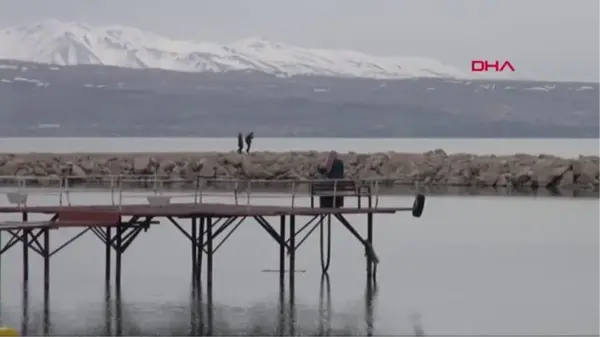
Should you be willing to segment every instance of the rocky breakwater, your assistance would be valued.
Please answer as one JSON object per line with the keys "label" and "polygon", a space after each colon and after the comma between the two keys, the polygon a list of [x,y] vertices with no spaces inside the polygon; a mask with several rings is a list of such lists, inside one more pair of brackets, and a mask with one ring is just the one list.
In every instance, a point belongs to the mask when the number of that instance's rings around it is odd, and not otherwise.
{"label": "rocky breakwater", "polygon": [[[40,182],[67,175],[74,176],[81,182],[93,182],[111,175],[125,175],[135,177],[155,175],[176,180],[193,180],[197,175],[206,178],[278,180],[304,180],[321,178],[317,170],[325,161],[327,156],[325,152],[308,151],[304,152],[257,152],[249,154],[207,152],[203,153],[163,153],[97,154],[0,154],[0,176],[4,176],[3,181],[14,176],[27,176]],[[348,179],[384,179],[386,184],[396,184],[411,185],[417,183],[429,185],[536,188],[553,187],[578,188],[597,188],[599,176],[599,156],[582,156],[570,159],[547,155],[516,154],[509,156],[458,154],[449,154],[439,149],[423,153],[399,153],[393,152],[364,154],[354,153],[339,154],[346,164],[346,174]]]}

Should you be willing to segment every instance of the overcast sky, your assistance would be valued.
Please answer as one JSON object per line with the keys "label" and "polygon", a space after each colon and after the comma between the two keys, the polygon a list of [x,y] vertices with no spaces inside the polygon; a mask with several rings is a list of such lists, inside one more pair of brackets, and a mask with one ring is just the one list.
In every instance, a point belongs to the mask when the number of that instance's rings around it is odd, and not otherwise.
{"label": "overcast sky", "polygon": [[226,43],[250,36],[260,35],[269,39],[308,47],[345,48],[378,55],[425,56],[434,58],[468,71],[471,59],[488,59],[509,60],[517,69],[518,77],[554,80],[576,80],[599,81],[599,0],[295,0],[21,0],[1,0],[0,26],[21,25],[48,18],[83,21],[92,24],[119,24],[133,26],[173,38],[203,40]]}

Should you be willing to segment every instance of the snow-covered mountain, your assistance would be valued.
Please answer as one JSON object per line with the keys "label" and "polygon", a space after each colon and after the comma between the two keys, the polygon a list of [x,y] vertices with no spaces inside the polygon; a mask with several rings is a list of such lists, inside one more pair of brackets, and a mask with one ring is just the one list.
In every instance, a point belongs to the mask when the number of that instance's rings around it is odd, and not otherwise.
{"label": "snow-covered mountain", "polygon": [[0,59],[9,59],[59,65],[80,65],[84,64],[105,65],[132,68],[154,68],[190,72],[258,71],[282,76],[305,75],[321,75],[343,77],[357,77],[391,79],[396,78],[436,77],[451,78],[466,78],[466,75],[456,68],[441,63],[433,59],[412,57],[376,57],[353,51],[304,48],[267,40],[259,37],[252,37],[226,45],[207,42],[185,41],[173,40],[134,28],[121,26],[94,26],[77,22],[62,22],[55,20],[47,20],[31,25],[7,28],[0,30]]}

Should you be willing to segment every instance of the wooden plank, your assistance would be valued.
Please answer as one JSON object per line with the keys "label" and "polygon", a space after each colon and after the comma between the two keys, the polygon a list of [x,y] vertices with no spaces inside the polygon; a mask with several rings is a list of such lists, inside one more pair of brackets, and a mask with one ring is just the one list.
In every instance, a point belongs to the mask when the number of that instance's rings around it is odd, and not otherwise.
{"label": "wooden plank", "polygon": [[83,227],[83,228],[96,226],[97,227],[106,227],[115,226],[118,224],[117,223],[110,221],[112,222],[103,222],[95,221],[91,222],[86,220],[87,221],[58,221],[55,223],[57,228],[67,228],[69,227],[74,228],[79,227]]}
{"label": "wooden plank", "polygon": [[72,223],[86,223],[90,226],[97,225],[101,225],[105,226],[116,225],[120,222],[120,217],[119,213],[115,212],[108,211],[76,210],[61,210],[58,214],[57,221],[60,226],[69,226],[65,224]]}
{"label": "wooden plank", "polygon": [[55,225],[53,222],[47,221],[33,221],[29,222],[13,221],[6,221],[0,223],[0,230],[7,230],[30,229],[37,229],[51,227]]}

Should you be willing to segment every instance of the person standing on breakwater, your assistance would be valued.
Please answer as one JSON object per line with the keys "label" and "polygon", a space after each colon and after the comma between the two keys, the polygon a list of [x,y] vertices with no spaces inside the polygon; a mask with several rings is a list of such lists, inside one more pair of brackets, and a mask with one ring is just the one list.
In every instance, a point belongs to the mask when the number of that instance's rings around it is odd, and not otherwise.
{"label": "person standing on breakwater", "polygon": [[[325,167],[319,167],[318,170],[319,172],[327,177],[327,179],[334,180],[339,180],[344,179],[344,163],[338,156],[337,151],[330,151]],[[332,194],[328,196],[319,196],[321,207],[329,208],[334,207],[343,207],[344,203],[343,196],[339,195],[335,195],[335,186],[332,181],[331,184],[328,188]]]}
{"label": "person standing on breakwater", "polygon": [[250,132],[250,133],[246,135],[245,140],[247,148],[246,149],[246,153],[249,153],[252,141],[254,137],[254,136],[253,132]]}
{"label": "person standing on breakwater", "polygon": [[330,151],[325,167],[318,168],[318,171],[329,179],[344,179],[344,163],[339,157],[336,151]]}
{"label": "person standing on breakwater", "polygon": [[236,151],[240,154],[242,153],[244,144],[243,140],[243,136],[241,132],[239,132],[238,135],[238,151]]}

